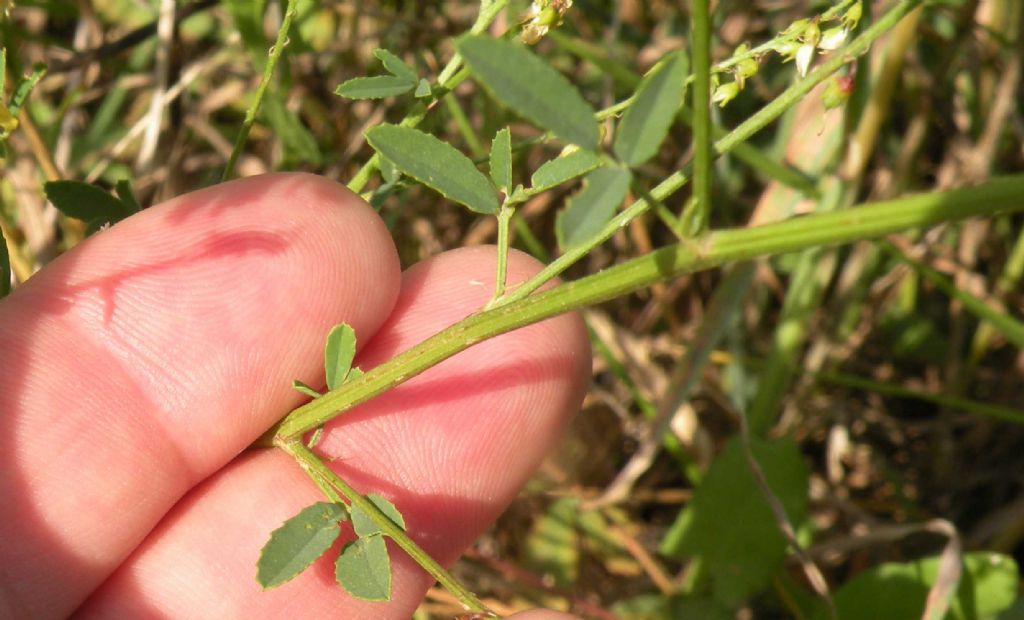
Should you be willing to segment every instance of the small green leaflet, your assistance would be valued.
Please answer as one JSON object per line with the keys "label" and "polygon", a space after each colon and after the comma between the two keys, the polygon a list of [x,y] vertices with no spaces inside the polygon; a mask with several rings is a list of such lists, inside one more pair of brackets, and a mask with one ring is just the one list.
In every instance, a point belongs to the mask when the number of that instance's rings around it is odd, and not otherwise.
{"label": "small green leaflet", "polygon": [[413,90],[417,83],[393,76],[375,76],[373,77],[359,77],[348,80],[337,87],[335,94],[350,99],[379,99],[402,94]]}
{"label": "small green leaflet", "polygon": [[[382,533],[381,529],[377,526],[371,518],[357,506],[353,505],[351,508],[352,521],[354,530],[359,537],[364,537]],[[403,517],[396,507],[388,500],[379,494],[369,494],[365,497],[385,514],[390,519],[401,528],[404,530],[406,526]]]}
{"label": "small green leaflet", "polygon": [[505,193],[509,194],[512,183],[511,136],[507,127],[498,131],[493,139],[489,159],[490,176],[496,186]]}
{"label": "small green leaflet", "polygon": [[9,294],[11,290],[11,269],[10,260],[6,240],[1,230],[0,232],[0,298]]}
{"label": "small green leaflet", "polygon": [[381,61],[385,69],[394,76],[403,79],[412,84],[416,84],[418,77],[415,70],[393,53],[386,49],[379,48],[374,51],[374,55]]}
{"label": "small green leaflet", "polygon": [[391,591],[391,568],[384,537],[379,535],[358,538],[344,547],[335,564],[335,576],[338,583],[355,598],[371,601],[386,601],[390,599]]}
{"label": "small green leaflet", "polygon": [[293,389],[305,395],[315,398],[319,398],[322,394],[307,384],[297,379],[292,382]]}
{"label": "small green leaflet", "polygon": [[432,96],[432,89],[429,81],[425,79],[420,79],[415,90],[414,95],[417,98],[424,98]]}
{"label": "small green leaflet", "polygon": [[456,47],[477,79],[500,101],[521,115],[568,142],[590,150],[596,150],[599,142],[599,128],[592,108],[568,80],[543,60],[522,46],[502,39],[470,35],[458,39]]}
{"label": "small green leaflet", "polygon": [[682,49],[670,54],[650,73],[645,77],[638,88],[634,102],[626,111],[615,132],[614,151],[617,157],[629,166],[638,166],[654,156],[667,135],[676,114],[683,101],[686,75],[688,70],[688,58]]}
{"label": "small green leaflet", "polygon": [[334,390],[342,385],[349,374],[356,350],[356,336],[352,327],[344,323],[335,326],[329,333],[325,347],[325,367],[326,381],[328,390]]}
{"label": "small green leaflet", "polygon": [[339,522],[348,518],[347,511],[344,506],[335,503],[319,502],[304,509],[297,515],[288,520],[279,528],[272,533],[269,540],[262,549],[257,566],[257,580],[264,590],[283,584],[293,578],[329,549],[340,534]]}
{"label": "small green leaflet", "polygon": [[378,99],[403,94],[417,88],[418,77],[414,69],[388,50],[384,49],[376,49],[373,54],[383,63],[385,69],[393,75],[387,76],[358,77],[346,81],[337,87],[335,94],[351,99]]}
{"label": "small green leaflet", "polygon": [[568,154],[546,162],[539,167],[533,174],[531,178],[532,191],[539,191],[551,188],[590,171],[600,166],[600,160],[597,155],[590,151],[576,150]]}
{"label": "small green leaflet", "polygon": [[556,234],[559,245],[564,251],[581,243],[597,234],[612,217],[627,195],[632,178],[632,174],[628,169],[619,167],[601,167],[589,173],[584,179],[583,188],[568,200],[566,206],[556,217]]}
{"label": "small green leaflet", "polygon": [[134,209],[109,193],[95,186],[77,181],[55,181],[44,184],[44,190],[48,199],[59,210],[66,215],[87,222],[90,231],[95,231],[104,224],[113,224],[131,215]]}
{"label": "small green leaflet", "polygon": [[483,214],[494,214],[497,210],[498,204],[494,189],[487,177],[476,168],[472,161],[453,147],[430,135],[411,128],[387,124],[383,124],[369,130],[366,135],[369,142],[376,151],[393,162],[402,172],[475,212]]}

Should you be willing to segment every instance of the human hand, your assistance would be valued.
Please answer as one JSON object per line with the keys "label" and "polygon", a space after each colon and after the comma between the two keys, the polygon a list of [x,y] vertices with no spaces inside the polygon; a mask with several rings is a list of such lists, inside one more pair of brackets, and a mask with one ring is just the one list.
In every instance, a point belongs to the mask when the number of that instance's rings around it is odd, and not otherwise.
{"label": "human hand", "polygon": [[[377,214],[341,186],[311,175],[283,173],[222,184],[154,207],[84,241],[24,284],[0,306],[0,618],[50,618],[77,612],[84,617],[258,617],[409,618],[433,580],[393,545],[393,599],[385,605],[352,600],[333,580],[333,565],[325,558],[282,587],[262,593],[254,579],[256,559],[269,533],[300,509],[323,498],[292,460],[280,451],[245,449],[303,397],[291,389],[292,378],[322,384],[322,344],[332,324],[352,324],[362,347],[355,364],[367,370],[481,307],[493,292],[495,261],[493,248],[465,248],[430,258],[401,275],[393,242]],[[499,515],[538,464],[579,404],[589,371],[588,341],[578,316],[566,314],[479,344],[328,424],[317,450],[359,491],[383,493],[402,510],[413,538],[444,565],[452,562]],[[528,256],[510,256],[509,282],[519,282],[539,268]],[[530,620],[564,616],[530,611]]]}

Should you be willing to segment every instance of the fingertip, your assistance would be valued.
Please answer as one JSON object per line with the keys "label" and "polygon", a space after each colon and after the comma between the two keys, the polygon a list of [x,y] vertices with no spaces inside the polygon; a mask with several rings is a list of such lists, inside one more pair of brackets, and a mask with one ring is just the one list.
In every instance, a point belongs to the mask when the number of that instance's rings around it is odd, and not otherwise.
{"label": "fingertip", "polygon": [[[333,323],[349,322],[365,342],[388,316],[399,291],[400,273],[397,254],[385,225],[368,205],[339,184],[308,174],[274,174],[230,182],[188,194],[136,214],[65,253],[0,304],[0,433],[7,460],[0,470],[0,486],[6,490],[0,513],[1,562],[21,569],[24,587],[10,594],[15,609],[35,609],[62,616],[119,563],[188,488],[230,460],[299,401],[290,381],[322,382],[323,341]],[[59,567],[63,580],[48,579]]]}

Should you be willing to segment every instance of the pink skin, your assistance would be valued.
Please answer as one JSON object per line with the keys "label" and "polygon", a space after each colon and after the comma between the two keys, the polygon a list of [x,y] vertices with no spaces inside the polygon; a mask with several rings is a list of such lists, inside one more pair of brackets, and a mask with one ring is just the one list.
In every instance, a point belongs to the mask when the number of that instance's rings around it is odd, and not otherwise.
{"label": "pink skin", "polygon": [[[266,428],[301,401],[290,380],[322,383],[322,344],[329,327],[341,321],[354,325],[361,347],[356,364],[367,370],[481,307],[492,293],[496,253],[489,246],[452,251],[422,262],[401,275],[393,243],[376,213],[341,186],[309,174],[276,174],[234,182],[179,197],[104,231],[64,255],[0,303],[0,561],[0,617],[128,617],[409,617],[433,580],[393,545],[394,597],[388,605],[355,602],[334,583],[328,558],[280,588],[261,593],[254,579],[256,557],[269,532],[299,509],[322,498],[289,457],[273,450],[244,451]],[[330,465],[363,492],[382,492],[402,510],[415,540],[448,565],[499,515],[541,460],[579,405],[589,371],[589,346],[578,316],[567,314],[480,344],[329,424],[318,450],[334,459]],[[520,282],[539,269],[536,261],[515,252],[510,258],[509,281]],[[558,620],[566,615],[540,611],[515,616],[521,620]]]}

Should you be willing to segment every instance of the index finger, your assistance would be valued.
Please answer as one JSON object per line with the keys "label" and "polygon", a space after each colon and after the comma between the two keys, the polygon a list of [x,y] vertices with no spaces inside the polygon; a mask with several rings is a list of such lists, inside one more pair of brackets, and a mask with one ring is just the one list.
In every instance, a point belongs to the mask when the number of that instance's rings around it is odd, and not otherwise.
{"label": "index finger", "polygon": [[390,313],[399,289],[399,264],[390,236],[373,210],[341,186],[312,175],[286,174],[246,179],[196,192],[147,210],[85,241],[34,277],[0,305],[0,533],[0,617],[49,617],[69,614],[122,561],[187,490],[232,459],[299,400],[289,385],[294,377],[311,382],[322,381],[322,341],[333,323],[348,321],[365,343]]}

